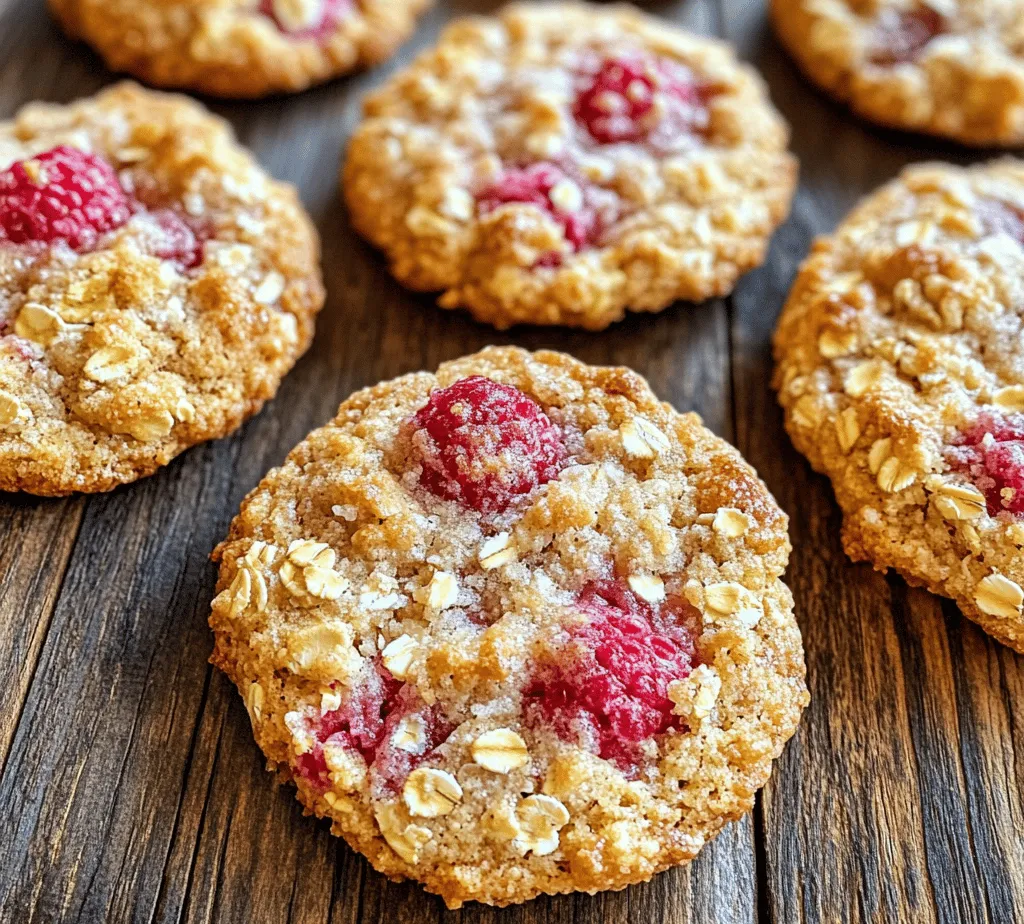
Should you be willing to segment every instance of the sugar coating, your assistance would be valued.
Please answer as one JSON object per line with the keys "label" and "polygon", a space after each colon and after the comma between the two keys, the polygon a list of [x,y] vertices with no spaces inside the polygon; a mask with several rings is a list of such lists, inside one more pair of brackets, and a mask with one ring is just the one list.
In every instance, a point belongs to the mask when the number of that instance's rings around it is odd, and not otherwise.
{"label": "sugar coating", "polygon": [[42,182],[50,168],[34,156],[66,144],[109,163],[133,210],[128,218],[119,199],[116,227],[96,235],[14,243],[5,232],[0,241],[0,489],[59,495],[77,491],[102,491],[149,474],[191,445],[230,432],[274,394],[281,379],[307,347],[324,297],[319,273],[317,236],[291,187],[270,179],[235,141],[228,125],[191,101],[122,84],[69,106],[30,104],[0,127],[0,171],[28,172]]}
{"label": "sugar coating", "polygon": [[88,42],[114,71],[127,72],[155,86],[192,90],[222,97],[259,97],[275,93],[291,93],[387,59],[410,34],[429,0],[163,0],[49,0],[49,7],[68,34]]}
{"label": "sugar coating", "polygon": [[[693,858],[723,824],[747,812],[807,702],[801,640],[782,575],[789,553],[786,518],[749,464],[691,414],[680,414],[656,399],[643,379],[627,369],[590,367],[560,353],[493,348],[358,392],[342,404],[333,422],[309,435],[248,497],[216,555],[221,571],[211,616],[216,642],[212,660],[236,682],[269,765],[295,781],[300,801],[388,877],[417,879],[453,907],[472,899],[503,906],[545,893],[618,889]],[[560,433],[570,460],[558,475],[502,511],[482,513],[423,488],[408,425],[434,392],[476,375],[513,387],[538,404]],[[581,713],[559,725],[536,698],[559,682]],[[630,752],[595,734],[606,719],[636,746]]]}
{"label": "sugar coating", "polygon": [[[343,168],[343,191],[357,230],[386,252],[394,276],[412,289],[442,292],[441,307],[466,308],[478,319],[504,329],[518,323],[561,324],[600,330],[632,311],[660,311],[677,299],[696,301],[730,292],[740,274],[762,262],[769,236],[788,211],[796,177],[796,161],[786,150],[788,130],[768,99],[762,80],[721,42],[680,31],[627,6],[538,4],[509,6],[493,18],[468,18],[449,25],[438,44],[364,101],[365,119],[351,140]],[[523,171],[533,171],[537,190],[522,191]],[[521,192],[502,196],[510,182]]]}
{"label": "sugar coating", "polygon": [[948,137],[965,144],[983,146],[1017,146],[1024,140],[1024,6],[1003,0],[772,0],[771,11],[778,37],[807,75],[835,98],[848,103],[861,116],[884,125]]}
{"label": "sugar coating", "polygon": [[1024,476],[1024,358],[1020,350],[1024,302],[1024,163],[1008,159],[966,169],[940,164],[914,166],[860,204],[833,235],[816,242],[792,289],[775,335],[776,382],[790,435],[815,468],[829,475],[844,514],[843,542],[852,559],[871,561],[878,569],[895,568],[909,580],[955,600],[964,613],[1005,644],[1024,652],[1024,561],[1024,522],[1020,517]]}

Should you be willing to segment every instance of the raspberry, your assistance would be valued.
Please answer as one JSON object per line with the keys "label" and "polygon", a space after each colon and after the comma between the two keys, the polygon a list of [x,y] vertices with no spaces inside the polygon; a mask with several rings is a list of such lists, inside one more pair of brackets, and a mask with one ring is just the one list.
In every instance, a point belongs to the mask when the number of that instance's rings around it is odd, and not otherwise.
{"label": "raspberry", "polygon": [[656,129],[673,136],[698,133],[706,129],[708,122],[707,104],[711,90],[699,83],[691,71],[683,66],[663,59],[647,61],[639,57],[605,59],[595,75],[589,75],[577,95],[574,106],[575,118],[599,144],[637,142],[647,139]]}
{"label": "raspberry", "polygon": [[1006,512],[1018,516],[1024,516],[1024,414],[1003,415],[987,413],[980,416],[976,422],[959,436],[954,445],[947,450],[946,456],[953,470],[968,477],[985,495],[989,513],[993,516]]}
{"label": "raspberry", "polygon": [[201,264],[203,257],[203,235],[199,233],[176,212],[170,209],[160,209],[152,214],[161,234],[151,252],[160,259],[178,263],[183,269],[191,269]]}
{"label": "raspberry", "polygon": [[922,4],[911,10],[903,11],[884,10],[881,16],[870,55],[870,62],[881,67],[891,67],[913,61],[930,41],[944,30],[945,24],[941,14]]}
{"label": "raspberry", "polygon": [[1024,211],[1011,203],[992,198],[981,198],[975,205],[975,210],[987,234],[993,235],[1005,234],[1019,242],[1024,243]]}
{"label": "raspberry", "polygon": [[99,157],[62,144],[29,160],[16,162],[0,175],[0,239],[16,244],[31,242],[52,243],[61,239],[76,250],[89,249],[100,234],[120,227],[131,217],[132,207],[111,166]]}
{"label": "raspberry", "polygon": [[481,376],[473,376],[433,392],[428,402],[411,420],[416,430],[413,440],[422,458],[421,485],[436,496],[454,500],[482,513],[502,512],[519,497],[556,477],[564,463],[566,454],[559,431],[534,401],[517,389]]}
{"label": "raspberry", "polygon": [[[566,188],[580,190],[582,184],[571,179],[556,165],[544,161],[522,168],[508,168],[496,182],[481,192],[478,198],[481,210],[486,214],[502,205],[512,203],[522,203],[534,205],[555,219],[561,226],[566,239],[576,252],[595,242],[599,232],[599,224],[595,210],[587,205],[584,196],[578,207],[569,209],[557,205],[550,193],[560,183],[566,180]],[[562,256],[556,252],[542,256],[539,265],[558,265]]]}
{"label": "raspberry", "polygon": [[671,600],[657,612],[617,582],[595,582],[582,589],[577,605],[589,621],[570,630],[565,662],[541,667],[525,693],[524,710],[528,717],[549,724],[562,739],[582,741],[625,772],[634,774],[641,759],[640,743],[679,725],[666,691],[672,681],[688,677],[694,663],[695,610],[684,601]]}
{"label": "raspberry", "polygon": [[359,752],[369,766],[372,762],[385,731],[385,720],[392,711],[403,685],[391,675],[378,660],[373,666],[357,693],[351,696],[336,710],[323,714],[313,730],[314,742],[311,750],[297,758],[296,772],[316,787],[327,788],[327,768],[322,745],[329,740]]}
{"label": "raspberry", "polygon": [[[426,707],[412,688],[396,680],[378,660],[357,692],[338,709],[322,715],[312,730],[314,739],[313,747],[295,760],[295,772],[321,792],[330,786],[324,745],[330,743],[360,753],[369,769],[376,796],[397,792],[410,772],[430,756],[432,751],[450,735],[455,727],[444,718],[439,706]],[[422,740],[411,745],[407,742],[396,744],[393,738],[403,719],[412,718],[423,736]]]}
{"label": "raspberry", "polygon": [[[409,687],[403,690],[395,710],[387,719],[381,742],[375,753],[371,769],[372,785],[376,797],[398,791],[411,771],[431,756],[433,750],[448,738],[455,726],[446,719],[438,705],[427,707]],[[395,734],[404,721],[424,735],[421,743],[395,743]]]}
{"label": "raspberry", "polygon": [[310,9],[317,5],[315,0],[261,0],[260,12],[272,20],[281,32],[292,38],[322,40],[326,38],[352,6],[352,0],[319,0],[319,10]]}

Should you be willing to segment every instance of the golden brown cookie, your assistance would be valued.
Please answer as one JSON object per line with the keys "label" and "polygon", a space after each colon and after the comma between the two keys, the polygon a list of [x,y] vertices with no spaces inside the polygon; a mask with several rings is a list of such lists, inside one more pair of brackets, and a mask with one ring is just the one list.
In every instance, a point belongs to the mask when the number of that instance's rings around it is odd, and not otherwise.
{"label": "golden brown cookie", "polygon": [[1005,0],[772,0],[771,9],[777,34],[802,69],[820,87],[865,118],[887,126],[948,137],[967,145],[1018,146],[1024,141],[1024,4]]}
{"label": "golden brown cookie", "polygon": [[796,160],[786,151],[788,129],[769,101],[760,78],[719,41],[687,34],[626,6],[540,5],[509,6],[495,18],[464,19],[448,27],[437,45],[365,101],[365,119],[351,140],[343,170],[343,191],[356,228],[387,254],[394,276],[412,289],[443,292],[441,306],[468,309],[476,318],[503,329],[518,323],[561,324],[601,330],[630,311],[660,311],[677,299],[696,301],[730,292],[740,274],[762,262],[769,236],[788,212],[796,177]]}
{"label": "golden brown cookie", "polygon": [[129,73],[156,86],[185,89],[226,97],[258,97],[275,93],[291,93],[387,59],[411,33],[420,14],[429,4],[429,0],[49,0],[50,8],[68,33],[90,44],[114,71]]}
{"label": "golden brown cookie", "polygon": [[938,164],[913,167],[862,203],[832,236],[818,241],[796,280],[776,332],[777,384],[793,443],[831,480],[844,515],[843,542],[852,559],[871,561],[878,569],[895,568],[911,582],[955,599],[965,614],[1002,642],[1024,652],[1024,350],[1024,163],[1006,160],[967,169]]}
{"label": "golden brown cookie", "polygon": [[216,639],[213,661],[237,684],[269,764],[296,782],[300,801],[388,877],[417,879],[453,907],[471,899],[504,906],[545,893],[618,889],[693,858],[723,824],[748,812],[807,701],[801,639],[782,574],[789,555],[786,518],[752,468],[692,414],[681,415],[656,399],[643,379],[627,369],[590,367],[560,353],[493,348],[359,392],[343,403],[334,421],[309,435],[248,497],[216,555],[221,569],[211,620]]}
{"label": "golden brown cookie", "polygon": [[315,316],[323,302],[316,233],[291,187],[270,179],[236,142],[227,124],[190,100],[123,84],[68,106],[32,104],[0,127],[0,489],[53,495],[107,490],[155,471],[189,446],[230,432],[261,407],[311,341]]}

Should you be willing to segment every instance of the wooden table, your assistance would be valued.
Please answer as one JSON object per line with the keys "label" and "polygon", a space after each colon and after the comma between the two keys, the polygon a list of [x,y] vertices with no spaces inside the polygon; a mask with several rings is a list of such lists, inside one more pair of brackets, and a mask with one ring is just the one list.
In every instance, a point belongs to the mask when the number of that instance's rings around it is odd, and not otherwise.
{"label": "wooden table", "polygon": [[[777,104],[792,123],[803,179],[792,217],[776,236],[766,268],[746,276],[732,298],[631,319],[600,335],[530,328],[502,335],[399,289],[377,255],[352,233],[336,192],[337,153],[358,119],[360,96],[434,38],[448,17],[482,7],[455,0],[433,11],[397,62],[291,99],[216,105],[270,171],[297,184],[323,236],[328,299],[313,347],[262,414],[230,438],[192,450],[154,477],[107,495],[53,501],[5,495],[0,509],[0,922],[277,922],[528,924],[583,922],[693,924],[823,922],[1024,922],[1024,660],[987,638],[946,602],[845,560],[838,539],[840,517],[828,487],[789,446],[770,387],[769,335],[790,281],[814,234],[830,230],[855,201],[910,162],[931,157],[966,160],[959,150],[865,127],[802,82],[769,33],[757,0],[698,0],[653,4],[650,10],[699,31],[727,36],[764,72]],[[756,466],[792,518],[793,557],[789,576],[806,645],[812,703],[751,816],[729,827],[691,866],[620,893],[543,899],[504,911],[475,906],[451,913],[414,884],[389,885],[265,774],[241,701],[224,677],[206,663],[212,644],[206,621],[216,573],[207,558],[247,491],[353,389],[467,353],[493,342],[566,350],[591,363],[626,363],[647,376],[658,394],[681,409],[695,409]],[[91,53],[62,39],[38,0],[0,0],[0,118],[32,99],[64,101],[93,92],[112,79]]]}

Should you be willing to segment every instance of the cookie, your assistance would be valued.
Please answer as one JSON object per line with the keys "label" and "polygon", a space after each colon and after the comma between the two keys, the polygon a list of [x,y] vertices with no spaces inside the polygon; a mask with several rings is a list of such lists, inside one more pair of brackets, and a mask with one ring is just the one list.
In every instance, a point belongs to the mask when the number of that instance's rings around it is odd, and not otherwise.
{"label": "cookie", "polygon": [[681,415],[657,400],[643,379],[627,369],[590,367],[560,353],[493,348],[359,392],[343,403],[333,422],[309,435],[247,498],[216,554],[221,573],[210,619],[216,638],[213,660],[237,684],[269,765],[296,783],[299,800],[390,879],[417,879],[453,907],[471,899],[503,906],[545,893],[618,889],[693,858],[724,823],[747,812],[807,702],[801,641],[789,591],[780,579],[789,555],[786,518],[749,464],[691,414]]}
{"label": "cookie", "polygon": [[769,236],[788,212],[796,177],[796,161],[787,151],[788,129],[769,101],[761,79],[721,42],[688,34],[627,6],[539,5],[510,6],[493,18],[468,18],[450,25],[437,44],[365,101],[365,119],[352,137],[343,169],[343,191],[356,229],[385,252],[398,281],[415,290],[442,291],[441,307],[468,309],[474,317],[502,329],[520,323],[569,325],[598,330],[624,317],[626,311],[660,311],[677,299],[696,301],[729,293],[740,274],[762,263]]}
{"label": "cookie", "polygon": [[899,571],[909,582],[954,599],[966,615],[999,640],[1024,653],[1024,375],[1021,346],[1024,299],[1024,162],[1004,160],[967,169],[938,164],[913,167],[862,203],[832,236],[818,241],[798,275],[775,334],[776,382],[792,440],[816,469],[830,476],[843,515],[843,543],[850,558]]}
{"label": "cookie", "polygon": [[50,8],[67,33],[92,45],[112,70],[129,73],[155,86],[185,89],[222,97],[247,98],[297,91],[387,59],[411,33],[428,0],[177,0],[49,0]]}
{"label": "cookie", "polygon": [[102,491],[151,473],[189,446],[230,432],[261,407],[311,341],[315,316],[325,300],[318,266],[318,236],[290,186],[271,180],[236,142],[227,124],[192,101],[123,84],[68,106],[30,104],[0,127],[0,490],[52,495]]}
{"label": "cookie", "polygon": [[946,137],[971,146],[1017,146],[1024,142],[1024,5],[1002,0],[771,0],[772,17],[778,37],[808,77],[831,96],[850,105],[860,116],[882,125]]}

